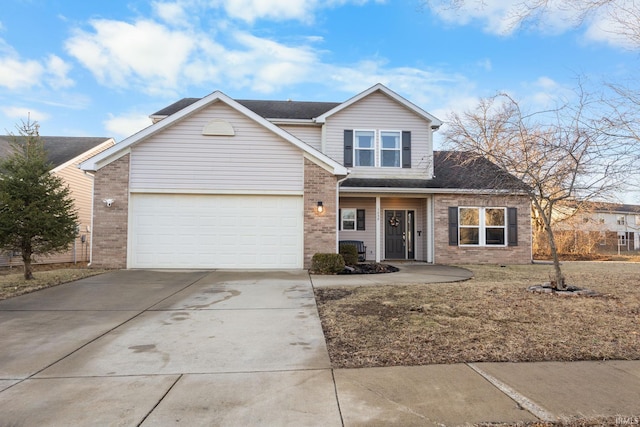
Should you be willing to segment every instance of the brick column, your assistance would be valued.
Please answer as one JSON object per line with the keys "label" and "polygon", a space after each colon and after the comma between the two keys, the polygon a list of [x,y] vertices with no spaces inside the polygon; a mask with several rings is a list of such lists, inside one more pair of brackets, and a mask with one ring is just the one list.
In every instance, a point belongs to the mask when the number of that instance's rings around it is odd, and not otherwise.
{"label": "brick column", "polygon": [[[92,267],[111,268],[126,268],[127,251],[128,216],[129,194],[128,188],[129,178],[129,155],[127,154],[97,171],[95,176],[94,187],[92,257]],[[107,207],[103,200],[112,198],[114,201],[111,207]]]}
{"label": "brick column", "polygon": [[[336,200],[337,180],[336,176],[305,158],[304,163],[304,268],[310,268],[312,256],[316,253],[336,253],[337,236],[336,223],[338,206]],[[323,201],[324,212],[317,213],[317,201]]]}

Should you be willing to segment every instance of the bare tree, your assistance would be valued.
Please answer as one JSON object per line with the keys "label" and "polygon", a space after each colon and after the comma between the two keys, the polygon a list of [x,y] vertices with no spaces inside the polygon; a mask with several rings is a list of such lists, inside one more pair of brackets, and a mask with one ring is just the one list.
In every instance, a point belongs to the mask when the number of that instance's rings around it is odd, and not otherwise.
{"label": "bare tree", "polygon": [[[505,18],[508,30],[514,30],[527,24],[543,26],[546,22],[553,21],[551,15],[560,13],[567,20],[576,27],[597,17],[606,19],[609,24],[604,30],[615,36],[627,41],[629,46],[636,49],[640,48],[640,3],[632,0],[525,0],[511,3]],[[443,8],[453,10],[459,10],[465,8],[471,8],[484,9],[487,5],[485,0],[424,0],[425,4],[433,8]]]}
{"label": "bare tree", "polygon": [[445,143],[455,149],[469,152],[476,156],[488,159],[523,182],[533,205],[535,225],[546,232],[554,265],[555,276],[551,283],[559,290],[567,289],[561,269],[552,225],[558,214],[557,205],[568,202],[579,208],[580,204],[608,196],[617,188],[621,171],[626,167],[628,159],[620,155],[617,145],[618,139],[609,137],[609,122],[591,114],[591,108],[595,102],[583,92],[579,92],[577,102],[563,105],[551,110],[525,113],[518,101],[503,93],[480,101],[476,109],[461,114],[451,113],[444,133]]}

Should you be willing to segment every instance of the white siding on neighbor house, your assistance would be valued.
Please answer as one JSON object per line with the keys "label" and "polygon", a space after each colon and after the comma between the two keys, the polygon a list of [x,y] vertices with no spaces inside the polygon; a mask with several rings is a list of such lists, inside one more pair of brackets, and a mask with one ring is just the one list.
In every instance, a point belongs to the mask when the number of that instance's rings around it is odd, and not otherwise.
{"label": "white siding on neighbor house", "polygon": [[280,128],[286,131],[307,144],[319,151],[321,151],[321,136],[322,130],[321,126],[317,125],[279,125]]}
{"label": "white siding on neighbor house", "polygon": [[[150,137],[132,148],[131,156],[130,185],[131,190],[180,190],[210,192],[222,191],[263,192],[303,192],[303,155],[300,149],[230,107],[222,102],[217,102]],[[202,136],[202,129],[213,118],[228,120],[235,132],[235,136]]]}
{"label": "white siding on neighbor house", "polygon": [[367,130],[382,130],[411,131],[411,168],[368,168],[352,167],[352,177],[425,179],[433,178],[433,151],[431,126],[430,122],[383,94],[375,92],[341,111],[329,117],[326,122],[326,155],[341,163],[344,163],[344,130],[348,129]]}

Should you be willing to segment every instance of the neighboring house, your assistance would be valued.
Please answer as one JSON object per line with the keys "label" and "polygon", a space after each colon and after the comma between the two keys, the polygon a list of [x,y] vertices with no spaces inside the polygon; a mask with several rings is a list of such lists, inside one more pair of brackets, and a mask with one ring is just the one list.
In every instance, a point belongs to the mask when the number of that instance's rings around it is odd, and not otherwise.
{"label": "neighboring house", "polygon": [[[99,137],[69,137],[41,136],[47,155],[47,160],[52,165],[51,173],[60,176],[69,187],[79,219],[78,230],[78,236],[69,251],[45,257],[34,255],[34,263],[51,263],[84,262],[89,261],[92,211],[93,176],[79,169],[79,164],[94,155],[114,145],[115,141],[111,138]],[[11,265],[22,265],[22,259],[20,253],[0,253],[0,266]],[[14,152],[11,143],[13,136],[0,136],[0,158],[4,158]]]}
{"label": "neighboring house", "polygon": [[531,263],[531,223],[529,198],[514,189],[515,180],[487,161],[467,162],[469,157],[459,153],[433,152],[433,133],[441,126],[441,121],[379,83],[343,103],[282,101],[235,100],[218,91],[203,98],[186,98],[151,115],[154,124],[80,165],[84,171],[95,172],[95,184],[92,265],[119,268],[308,268],[314,253],[337,253],[339,240],[357,240],[365,243],[367,261],[414,260],[436,263]]}
{"label": "neighboring house", "polygon": [[[557,228],[560,234],[570,232],[574,237],[569,236],[569,244],[585,246],[590,245],[596,251],[640,251],[640,206],[636,205],[595,202],[581,205],[581,211],[571,219],[558,223]],[[585,248],[576,247],[571,249],[578,251]],[[568,208],[569,213],[572,208]]]}

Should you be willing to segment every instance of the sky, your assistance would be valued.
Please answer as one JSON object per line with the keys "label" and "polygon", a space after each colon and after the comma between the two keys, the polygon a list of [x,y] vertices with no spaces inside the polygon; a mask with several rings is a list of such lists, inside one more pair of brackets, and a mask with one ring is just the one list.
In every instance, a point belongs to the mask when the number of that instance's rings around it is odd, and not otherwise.
{"label": "sky", "polygon": [[39,123],[41,135],[114,137],[117,142],[151,124],[149,115],[184,97],[203,97],[218,89],[232,98],[342,102],[379,82],[444,121],[449,113],[471,109],[479,99],[503,91],[536,107],[575,88],[578,77],[594,82],[634,80],[640,57],[623,39],[616,38],[606,17],[595,15],[576,27],[575,14],[563,8],[552,10],[540,24],[516,28],[510,25],[514,2],[502,0],[470,0],[463,9],[452,10],[433,0],[428,4],[420,0],[194,0],[152,1],[2,0],[0,15],[0,128],[6,133],[17,133],[16,126],[29,118]]}

